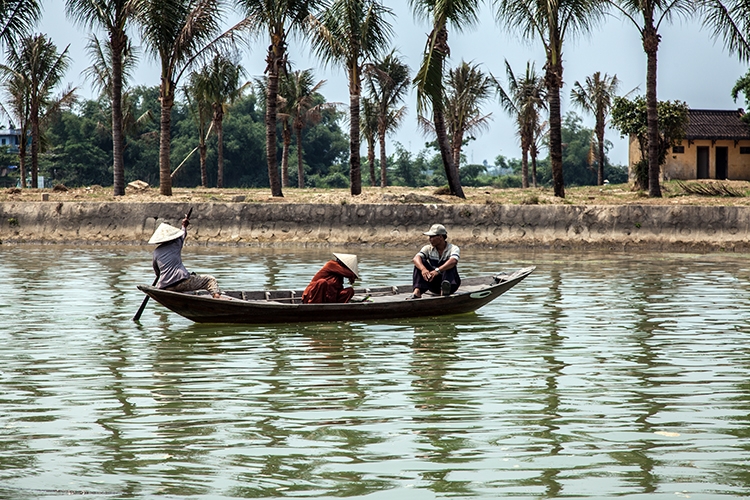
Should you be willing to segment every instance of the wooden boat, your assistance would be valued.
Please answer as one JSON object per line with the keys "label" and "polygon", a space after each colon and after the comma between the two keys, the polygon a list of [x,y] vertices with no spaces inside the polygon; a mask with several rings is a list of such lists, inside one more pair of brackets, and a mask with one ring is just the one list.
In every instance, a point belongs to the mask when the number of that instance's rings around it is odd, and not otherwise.
{"label": "wooden boat", "polygon": [[500,296],[528,276],[536,267],[528,267],[509,274],[503,273],[485,277],[463,278],[461,286],[454,294],[443,296],[426,293],[419,299],[405,300],[413,291],[411,285],[389,286],[366,288],[355,288],[355,297],[347,303],[301,304],[302,290],[252,291],[225,291],[223,298],[213,298],[207,291],[187,292],[177,292],[159,289],[149,285],[138,285],[139,289],[165,307],[186,318],[198,323],[221,323],[254,324],[374,320],[400,318],[451,315],[473,312]]}

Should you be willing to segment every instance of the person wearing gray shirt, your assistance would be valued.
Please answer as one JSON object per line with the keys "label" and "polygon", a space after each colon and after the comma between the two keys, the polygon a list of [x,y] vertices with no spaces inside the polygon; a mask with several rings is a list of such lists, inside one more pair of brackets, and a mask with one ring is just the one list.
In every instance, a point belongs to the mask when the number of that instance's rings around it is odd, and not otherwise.
{"label": "person wearing gray shirt", "polygon": [[214,298],[218,298],[222,295],[217,281],[213,276],[190,273],[183,264],[181,257],[181,253],[187,233],[187,228],[189,221],[187,217],[182,221],[182,228],[178,229],[166,223],[161,223],[152,236],[148,244],[158,244],[153,253],[153,267],[158,279],[156,284],[157,288],[180,292],[199,290],[208,290]]}

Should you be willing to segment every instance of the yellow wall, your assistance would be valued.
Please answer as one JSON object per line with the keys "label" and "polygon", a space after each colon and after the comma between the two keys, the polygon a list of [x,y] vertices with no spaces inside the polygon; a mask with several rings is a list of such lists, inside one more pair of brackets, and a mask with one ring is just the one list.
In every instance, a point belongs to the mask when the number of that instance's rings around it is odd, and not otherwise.
{"label": "yellow wall", "polygon": [[[736,145],[734,140],[699,140],[691,141],[683,140],[684,153],[673,153],[671,149],[662,168],[662,179],[667,180],[675,179],[688,180],[697,178],[697,146],[705,146],[709,148],[709,178],[716,179],[716,147],[727,147],[728,153],[728,180],[750,180],[750,154],[740,154],[740,147],[750,147],[750,140],[737,141]],[[640,159],[640,152],[637,140],[631,137],[629,143],[629,177],[632,181],[632,165]]]}

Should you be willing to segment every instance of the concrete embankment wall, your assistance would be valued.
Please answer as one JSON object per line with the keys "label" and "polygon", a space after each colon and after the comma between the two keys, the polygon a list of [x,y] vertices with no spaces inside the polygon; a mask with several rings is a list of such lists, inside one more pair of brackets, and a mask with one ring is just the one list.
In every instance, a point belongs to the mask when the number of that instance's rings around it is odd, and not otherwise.
{"label": "concrete embankment wall", "polygon": [[690,251],[750,251],[750,207],[621,205],[617,206],[527,205],[427,205],[418,204],[380,205],[336,205],[269,203],[204,203],[190,204],[178,202],[154,203],[70,202],[0,202],[0,239],[3,244],[145,244],[160,221],[178,225],[184,213],[192,206],[190,244],[254,246],[411,246],[426,239],[421,233],[436,221],[447,225],[449,240],[461,245],[488,248],[559,248],[629,250],[636,249]]}

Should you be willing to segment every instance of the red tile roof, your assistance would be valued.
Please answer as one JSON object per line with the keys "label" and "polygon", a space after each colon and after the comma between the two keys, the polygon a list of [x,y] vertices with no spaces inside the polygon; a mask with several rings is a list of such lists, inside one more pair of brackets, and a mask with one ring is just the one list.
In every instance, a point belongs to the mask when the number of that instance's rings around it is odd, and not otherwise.
{"label": "red tile roof", "polygon": [[750,125],[742,121],[741,118],[744,114],[743,109],[733,110],[711,110],[689,109],[689,120],[686,129],[686,139],[690,140],[703,139],[717,140],[721,139],[728,140],[750,140]]}

